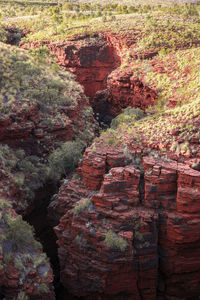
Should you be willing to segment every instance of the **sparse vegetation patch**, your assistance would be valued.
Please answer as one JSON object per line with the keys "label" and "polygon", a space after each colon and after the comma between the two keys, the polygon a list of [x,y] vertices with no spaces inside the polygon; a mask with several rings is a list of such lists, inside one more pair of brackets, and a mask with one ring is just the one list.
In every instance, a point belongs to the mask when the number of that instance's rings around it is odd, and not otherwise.
{"label": "sparse vegetation patch", "polygon": [[118,236],[117,234],[110,230],[110,231],[107,232],[105,237],[105,241],[104,241],[107,247],[113,249],[118,249],[122,252],[124,252],[128,246],[128,242],[123,238]]}

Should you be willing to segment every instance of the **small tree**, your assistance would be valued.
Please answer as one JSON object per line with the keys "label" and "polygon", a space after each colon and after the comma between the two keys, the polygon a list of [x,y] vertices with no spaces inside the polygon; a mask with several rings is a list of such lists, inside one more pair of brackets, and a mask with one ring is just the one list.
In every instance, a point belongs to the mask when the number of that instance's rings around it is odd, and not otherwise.
{"label": "small tree", "polygon": [[59,7],[57,6],[52,8],[51,8],[50,12],[52,24],[54,27],[57,35],[57,29],[58,25],[60,25],[63,21],[63,16],[61,12]]}
{"label": "small tree", "polygon": [[35,57],[33,58],[35,58],[41,63],[45,63],[47,58],[49,57],[50,51],[49,53],[49,48],[45,45],[43,46],[41,46],[37,48],[32,47],[29,49],[29,53]]}
{"label": "small tree", "polygon": [[0,40],[1,42],[5,42],[6,40],[7,34],[2,25],[2,15],[0,12]]}

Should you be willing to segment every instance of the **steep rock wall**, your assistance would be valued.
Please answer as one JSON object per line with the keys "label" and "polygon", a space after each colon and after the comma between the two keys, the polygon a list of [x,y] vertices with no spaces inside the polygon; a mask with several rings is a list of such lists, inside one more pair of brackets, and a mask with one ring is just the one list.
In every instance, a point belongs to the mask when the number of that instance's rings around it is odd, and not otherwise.
{"label": "steep rock wall", "polygon": [[137,107],[143,110],[145,110],[150,106],[154,104],[158,97],[158,93],[143,82],[136,76],[134,74],[131,68],[127,67],[126,69],[119,68],[115,70],[108,76],[107,83],[107,88],[102,91],[98,91],[95,96],[93,102],[93,108],[95,113],[99,113],[102,117],[102,121],[111,120],[123,111],[121,110],[129,106],[133,107]]}
{"label": "steep rock wall", "polygon": [[[49,261],[40,244],[35,240],[33,232],[30,227],[17,213],[25,216],[28,221],[35,226],[37,238],[45,244],[44,249],[51,258],[56,255],[56,246],[50,243],[55,242],[55,235],[47,222],[45,207],[49,203],[51,195],[57,188],[62,172],[58,177],[54,177],[55,173],[50,166],[50,154],[59,152],[62,145],[76,145],[74,151],[83,151],[83,147],[92,140],[98,127],[93,116],[92,110],[81,86],[74,81],[74,76],[68,72],[64,72],[60,69],[55,72],[48,63],[41,64],[36,60],[32,60],[24,50],[0,43],[0,63],[1,69],[0,88],[1,110],[0,117],[0,277],[0,299],[19,299],[55,299],[53,284],[53,273]],[[74,161],[72,157],[70,163],[73,169]],[[69,150],[62,150],[64,154],[69,154]],[[33,218],[30,213],[36,214]],[[66,168],[68,173],[70,167]],[[50,184],[51,188],[47,189]]]}
{"label": "steep rock wall", "polygon": [[[79,173],[83,176],[81,181],[71,180],[63,185],[55,201],[50,205],[57,217],[62,217],[59,224],[55,229],[58,238],[61,279],[64,285],[75,295],[83,296],[87,299],[133,299],[198,299],[200,292],[200,264],[199,255],[200,239],[199,235],[200,225],[199,221],[200,207],[199,195],[200,189],[200,172],[193,170],[188,166],[174,161],[166,161],[146,155],[141,162],[136,155],[133,163],[121,153],[110,148],[95,152],[90,149],[86,151]],[[88,205],[83,207],[80,203],[84,203],[85,199],[91,199]],[[124,241],[126,246],[120,248]],[[110,243],[108,237],[112,238]]]}

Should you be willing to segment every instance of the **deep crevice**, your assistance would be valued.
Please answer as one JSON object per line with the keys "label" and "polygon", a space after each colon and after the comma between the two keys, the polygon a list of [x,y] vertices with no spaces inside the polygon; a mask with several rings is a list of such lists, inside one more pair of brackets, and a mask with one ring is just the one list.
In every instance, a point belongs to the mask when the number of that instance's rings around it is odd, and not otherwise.
{"label": "deep crevice", "polygon": [[51,183],[47,183],[44,187],[37,191],[33,205],[34,207],[31,212],[31,213],[24,217],[24,220],[34,227],[36,239],[42,244],[43,250],[47,255],[50,260],[51,265],[54,275],[54,286],[56,297],[56,299],[65,300],[66,292],[60,281],[60,271],[58,255],[57,251],[58,247],[56,242],[57,238],[53,228],[56,224],[55,225],[49,217],[47,209],[50,202],[53,194],[55,194],[58,190],[58,186]]}
{"label": "deep crevice", "polygon": [[52,182],[48,182],[44,187],[39,189],[36,193],[31,212],[27,215],[22,218],[34,227],[35,233],[35,238],[41,243],[43,247],[43,251],[47,256],[49,258],[54,277],[54,281],[53,282],[55,294],[57,300],[63,300],[67,299],[72,300],[84,300],[84,297],[77,297],[69,293],[66,288],[65,289],[60,280],[60,266],[59,262],[58,251],[57,238],[53,228],[57,225],[55,220],[52,220],[48,213],[48,207],[51,201],[53,195],[57,193],[60,187]]}
{"label": "deep crevice", "polygon": [[140,177],[139,188],[139,196],[140,204],[142,204],[144,200],[145,194],[145,185],[144,176],[144,172],[141,171]]}

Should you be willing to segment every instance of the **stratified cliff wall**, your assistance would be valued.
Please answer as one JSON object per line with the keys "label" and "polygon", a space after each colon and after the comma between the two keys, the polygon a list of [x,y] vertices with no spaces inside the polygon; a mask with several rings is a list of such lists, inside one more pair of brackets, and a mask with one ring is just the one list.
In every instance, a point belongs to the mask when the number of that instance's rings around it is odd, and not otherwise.
{"label": "stratified cliff wall", "polygon": [[88,149],[79,170],[83,180],[72,180],[62,186],[56,200],[52,203],[51,207],[58,218],[62,216],[60,223],[55,229],[58,239],[62,283],[75,295],[84,296],[88,299],[127,299],[198,299],[200,292],[200,263],[199,256],[200,238],[199,234],[200,226],[199,220],[200,206],[200,172],[192,169],[185,164],[145,155],[142,160],[138,158],[137,150],[132,152],[134,160],[125,157],[123,152],[118,152],[111,147],[95,150]]}

